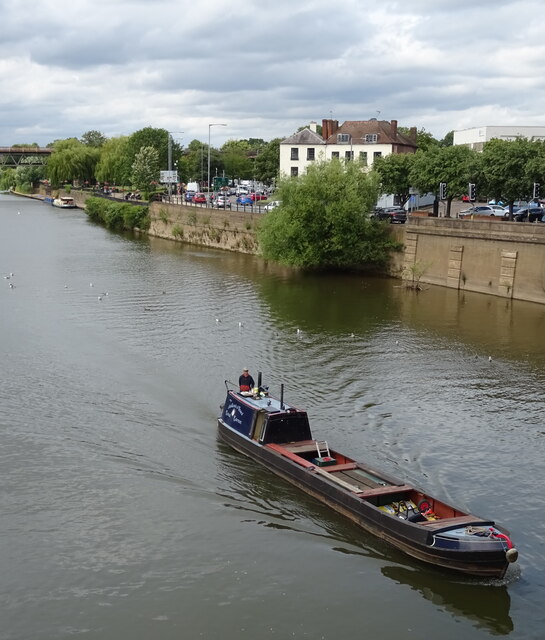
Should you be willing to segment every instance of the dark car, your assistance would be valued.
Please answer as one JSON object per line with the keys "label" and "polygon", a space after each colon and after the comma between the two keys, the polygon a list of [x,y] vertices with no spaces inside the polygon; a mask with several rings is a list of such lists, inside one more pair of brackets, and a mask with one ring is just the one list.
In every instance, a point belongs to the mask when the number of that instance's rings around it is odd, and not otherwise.
{"label": "dark car", "polygon": [[[545,214],[545,208],[541,207],[528,207],[526,208],[522,208],[513,213],[513,220],[517,222],[540,222]],[[508,214],[506,216],[508,219]]]}
{"label": "dark car", "polygon": [[236,202],[237,204],[246,205],[250,205],[254,204],[252,198],[248,195],[241,195],[237,197]]}
{"label": "dark car", "polygon": [[376,219],[388,221],[393,224],[404,224],[407,219],[407,215],[404,209],[395,207],[390,207],[386,208],[376,208],[371,216]]}

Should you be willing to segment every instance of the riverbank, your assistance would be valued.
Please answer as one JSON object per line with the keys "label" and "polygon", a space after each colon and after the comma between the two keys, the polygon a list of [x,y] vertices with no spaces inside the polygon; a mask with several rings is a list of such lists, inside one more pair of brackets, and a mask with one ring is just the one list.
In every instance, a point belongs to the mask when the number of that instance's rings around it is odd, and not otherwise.
{"label": "riverbank", "polygon": [[[392,253],[387,275],[402,279],[410,286],[435,285],[462,290],[545,304],[545,224],[515,223],[490,218],[470,219],[428,217],[416,214],[410,216],[405,225],[391,225],[391,232],[404,251]],[[259,255],[257,232],[263,216],[259,214],[157,202],[149,203],[150,228],[147,232],[150,236],[191,244],[255,255]],[[97,194],[72,189],[70,193],[78,207],[84,209],[87,198]],[[37,194],[16,194],[41,200],[45,193]]]}

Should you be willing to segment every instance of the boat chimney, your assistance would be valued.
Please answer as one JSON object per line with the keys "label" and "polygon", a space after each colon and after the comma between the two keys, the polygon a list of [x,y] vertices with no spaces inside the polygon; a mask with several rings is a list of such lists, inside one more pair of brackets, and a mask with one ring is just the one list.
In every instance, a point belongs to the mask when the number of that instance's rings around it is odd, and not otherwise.
{"label": "boat chimney", "polygon": [[281,384],[280,389],[280,406],[281,410],[284,410],[285,406],[284,405],[283,399],[284,395],[284,386],[285,385]]}
{"label": "boat chimney", "polygon": [[259,390],[260,389],[262,385],[262,372],[258,372],[257,386]]}

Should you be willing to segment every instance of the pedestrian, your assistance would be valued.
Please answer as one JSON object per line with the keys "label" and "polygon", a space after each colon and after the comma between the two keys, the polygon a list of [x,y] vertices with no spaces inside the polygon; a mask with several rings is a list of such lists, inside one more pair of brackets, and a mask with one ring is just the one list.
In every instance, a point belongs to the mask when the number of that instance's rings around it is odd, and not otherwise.
{"label": "pedestrian", "polygon": [[255,385],[254,380],[250,374],[248,368],[244,368],[242,374],[239,378],[239,388],[240,392],[249,392]]}

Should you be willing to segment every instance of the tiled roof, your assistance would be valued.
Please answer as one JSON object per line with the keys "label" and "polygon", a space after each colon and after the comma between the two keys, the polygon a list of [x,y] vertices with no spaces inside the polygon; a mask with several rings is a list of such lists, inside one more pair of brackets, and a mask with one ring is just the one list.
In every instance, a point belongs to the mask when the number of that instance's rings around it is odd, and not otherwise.
{"label": "tiled roof", "polygon": [[283,140],[280,144],[288,144],[295,145],[293,144],[306,145],[321,145],[325,144],[323,138],[318,134],[312,131],[308,127]]}
{"label": "tiled roof", "polygon": [[388,144],[405,145],[411,147],[416,147],[415,142],[408,137],[397,130],[397,126],[393,127],[391,122],[373,119],[365,121],[346,121],[327,138],[327,144],[337,144],[337,134],[347,134],[351,137],[353,144],[365,144],[365,136],[369,134],[375,134],[378,136],[377,143]]}

